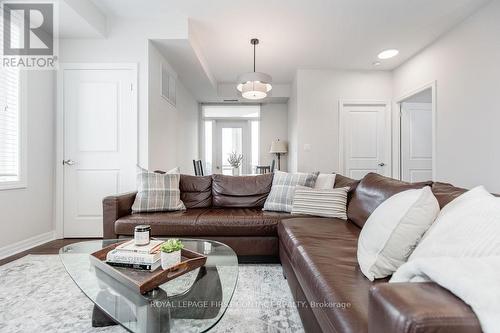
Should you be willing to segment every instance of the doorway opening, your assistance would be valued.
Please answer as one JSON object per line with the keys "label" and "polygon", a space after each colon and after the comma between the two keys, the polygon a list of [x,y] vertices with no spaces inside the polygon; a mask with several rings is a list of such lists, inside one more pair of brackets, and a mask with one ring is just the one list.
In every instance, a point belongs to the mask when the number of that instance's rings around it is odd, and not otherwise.
{"label": "doorway opening", "polygon": [[260,105],[241,105],[237,104],[225,105],[206,104],[202,106],[202,114],[203,128],[202,141],[203,161],[205,168],[207,174],[218,174],[233,175],[233,169],[228,160],[230,154],[242,155],[242,159],[238,174],[251,174],[255,173],[256,167],[259,163],[259,142],[260,120]]}
{"label": "doorway opening", "polygon": [[397,172],[400,180],[410,182],[417,182],[431,180],[435,180],[435,161],[436,155],[435,142],[436,138],[435,131],[435,98],[436,94],[435,89],[435,84],[432,83],[406,95],[397,100],[399,115],[399,122],[398,126],[399,140],[396,140],[399,147],[397,152],[398,160],[397,159],[398,168]]}

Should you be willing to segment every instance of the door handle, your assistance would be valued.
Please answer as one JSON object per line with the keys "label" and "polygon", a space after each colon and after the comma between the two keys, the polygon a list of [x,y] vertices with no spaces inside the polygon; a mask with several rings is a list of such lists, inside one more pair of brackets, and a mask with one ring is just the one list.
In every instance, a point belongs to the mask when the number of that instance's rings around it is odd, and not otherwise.
{"label": "door handle", "polygon": [[70,166],[75,164],[75,162],[73,160],[69,159],[67,160],[63,160],[63,164],[65,165],[69,165]]}
{"label": "door handle", "polygon": [[377,165],[381,167],[385,166],[385,163],[382,162]]}
{"label": "door handle", "polygon": [[219,170],[220,170],[220,166],[216,166],[216,169]]}

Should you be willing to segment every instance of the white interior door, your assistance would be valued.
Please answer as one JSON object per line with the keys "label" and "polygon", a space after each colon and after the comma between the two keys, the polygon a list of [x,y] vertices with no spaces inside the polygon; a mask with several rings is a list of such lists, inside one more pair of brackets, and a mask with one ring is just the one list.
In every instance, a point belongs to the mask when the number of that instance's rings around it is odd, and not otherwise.
{"label": "white interior door", "polygon": [[340,142],[341,160],[343,164],[343,173],[347,176],[356,179],[360,179],[370,172],[374,172],[382,175],[391,176],[390,159],[390,122],[389,113],[386,105],[354,105],[344,104],[341,109],[341,138]]}
{"label": "white interior door", "polygon": [[235,152],[243,155],[243,160],[240,169],[240,174],[247,174],[251,173],[250,167],[251,159],[251,141],[250,136],[249,123],[247,120],[237,121],[230,121],[216,120],[216,149],[215,160],[212,164],[215,166],[214,173],[219,173],[227,175],[232,175],[232,167],[227,161],[230,153]]}
{"label": "white interior door", "polygon": [[64,237],[102,237],[102,200],[105,196],[135,189],[135,168],[137,161],[137,120],[134,89],[135,71],[123,69],[109,69],[101,70],[85,69],[79,70],[65,69],[63,75],[64,152],[64,188],[63,199]]}
{"label": "white interior door", "polygon": [[402,180],[412,182],[418,182],[432,179],[432,103],[401,103],[401,168]]}

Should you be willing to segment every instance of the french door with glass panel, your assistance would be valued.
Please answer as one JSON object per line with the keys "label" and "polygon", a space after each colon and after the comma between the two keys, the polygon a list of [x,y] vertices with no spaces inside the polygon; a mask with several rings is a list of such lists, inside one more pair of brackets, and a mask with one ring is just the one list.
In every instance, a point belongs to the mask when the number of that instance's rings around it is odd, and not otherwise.
{"label": "french door with glass panel", "polygon": [[215,123],[215,134],[214,141],[216,142],[215,149],[213,156],[214,160],[212,165],[214,166],[213,173],[218,173],[228,175],[233,175],[233,169],[228,160],[230,153],[235,153],[239,155],[243,155],[243,159],[239,169],[240,174],[251,174],[251,136],[249,122],[246,120],[237,121],[239,120],[232,121],[218,120]]}

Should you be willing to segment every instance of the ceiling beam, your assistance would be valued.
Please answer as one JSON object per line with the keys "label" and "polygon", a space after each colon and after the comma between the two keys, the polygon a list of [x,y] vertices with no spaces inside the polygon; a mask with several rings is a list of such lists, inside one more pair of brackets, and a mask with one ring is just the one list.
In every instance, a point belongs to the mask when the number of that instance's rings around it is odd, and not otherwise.
{"label": "ceiling beam", "polygon": [[101,37],[105,38],[107,35],[107,19],[106,15],[102,12],[89,0],[64,0],[63,2],[84,20],[92,30],[93,30]]}

